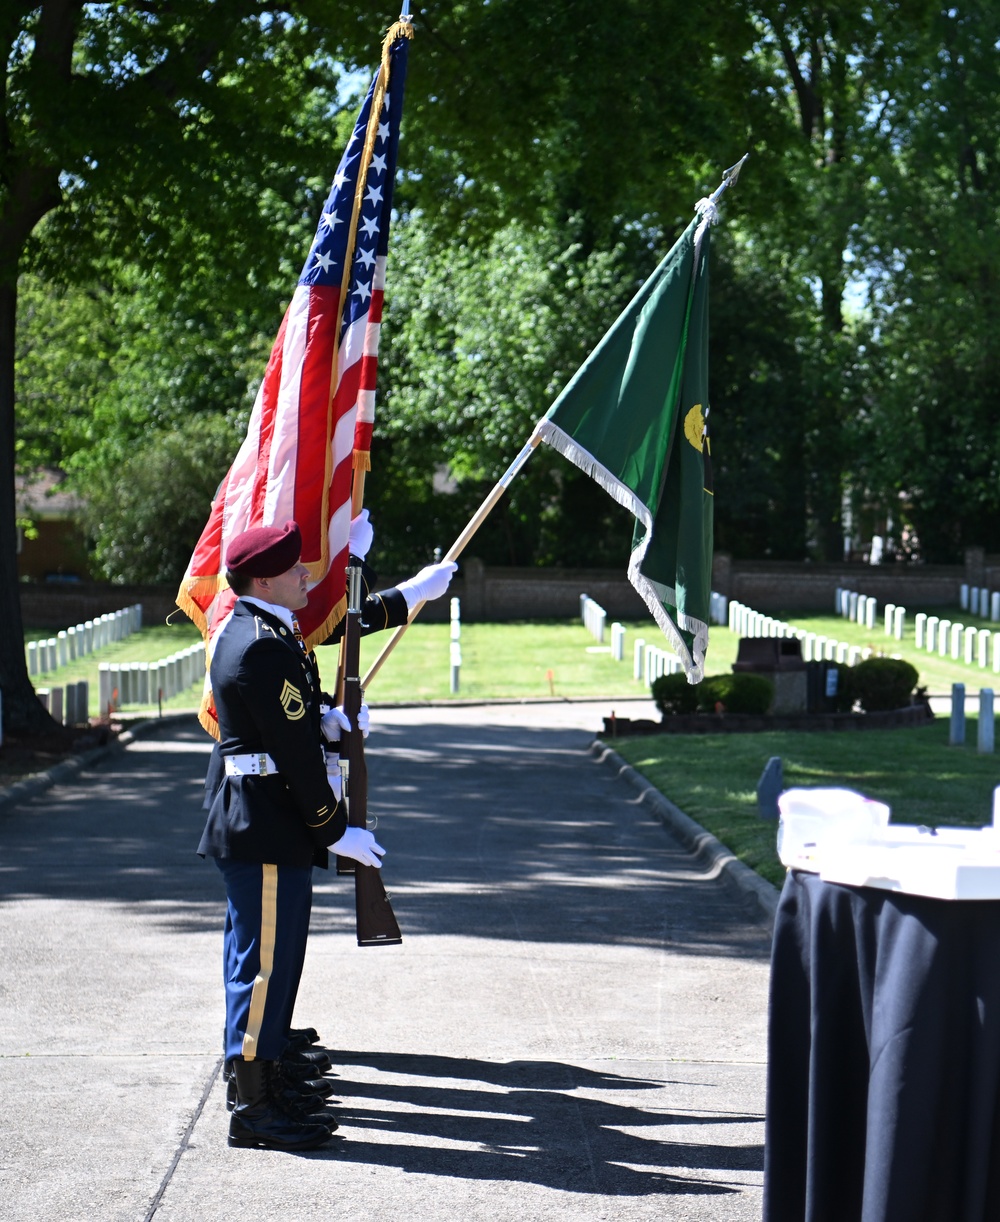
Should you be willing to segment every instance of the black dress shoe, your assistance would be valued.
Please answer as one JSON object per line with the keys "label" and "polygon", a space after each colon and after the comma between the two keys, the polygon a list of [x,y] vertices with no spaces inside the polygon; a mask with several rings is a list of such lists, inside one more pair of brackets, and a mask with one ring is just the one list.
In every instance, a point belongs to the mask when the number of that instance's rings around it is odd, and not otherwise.
{"label": "black dress shoe", "polygon": [[286,1048],[280,1058],[284,1063],[299,1066],[307,1066],[314,1075],[322,1074],[332,1067],[332,1060],[325,1051],[312,1047],[301,1049],[290,1049]]}
{"label": "black dress shoe", "polygon": [[309,1027],[301,1029],[290,1028],[288,1032],[288,1038],[290,1043],[296,1044],[301,1042],[306,1045],[320,1043],[320,1037],[315,1028]]}
{"label": "black dress shoe", "polygon": [[314,1077],[309,1070],[286,1064],[283,1060],[276,1063],[278,1073],[286,1084],[300,1093],[325,1098],[329,1097],[334,1092],[334,1085],[330,1080],[320,1077]]}

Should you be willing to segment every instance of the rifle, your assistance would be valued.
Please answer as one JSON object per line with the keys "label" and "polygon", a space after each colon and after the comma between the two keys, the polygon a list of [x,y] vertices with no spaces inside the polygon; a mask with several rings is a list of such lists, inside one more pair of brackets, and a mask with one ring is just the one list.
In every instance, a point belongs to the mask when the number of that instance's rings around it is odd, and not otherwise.
{"label": "rifle", "polygon": [[[363,735],[358,726],[358,717],[363,698],[360,681],[361,566],[352,565],[347,568],[348,607],[345,620],[343,678],[343,709],[353,729],[342,732],[340,743],[340,765],[344,798],[347,803],[349,826],[367,827],[367,773]],[[378,869],[337,856],[337,874],[354,873],[355,882],[357,942],[359,946],[392,945],[402,943],[401,933]]]}

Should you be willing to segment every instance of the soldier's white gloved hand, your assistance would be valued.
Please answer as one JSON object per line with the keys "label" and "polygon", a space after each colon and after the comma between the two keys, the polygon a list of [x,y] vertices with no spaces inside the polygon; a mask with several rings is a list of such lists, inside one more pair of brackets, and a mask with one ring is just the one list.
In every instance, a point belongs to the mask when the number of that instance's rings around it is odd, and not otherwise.
{"label": "soldier's white gloved hand", "polygon": [[363,509],[358,516],[351,521],[349,532],[349,551],[352,556],[362,559],[367,555],[373,541],[373,528],[369,520],[369,509]]}
{"label": "soldier's white gloved hand", "polygon": [[378,868],[382,867],[380,858],[387,852],[375,840],[373,834],[366,829],[355,827],[348,827],[340,840],[330,846],[330,851],[354,859],[362,864]]}
{"label": "soldier's white gloved hand", "polygon": [[336,743],[340,741],[342,731],[350,731],[352,727],[349,719],[341,707],[333,707],[323,714],[320,725],[323,736],[328,743]]}
{"label": "soldier's white gloved hand", "polygon": [[339,765],[337,761],[339,757],[333,756],[328,756],[327,775],[328,781],[338,803],[342,800],[342,776]]}
{"label": "soldier's white gloved hand", "polygon": [[[321,719],[321,731],[327,743],[339,743],[343,731],[349,732],[352,728],[350,720],[340,706],[327,710]],[[363,738],[367,738],[370,731],[370,712],[368,706],[363,702],[359,708],[357,722]]]}
{"label": "soldier's white gloved hand", "polygon": [[430,601],[440,597],[447,591],[452,576],[459,566],[453,561],[443,561],[422,568],[413,578],[401,583],[398,588],[404,595],[409,613],[420,601]]}

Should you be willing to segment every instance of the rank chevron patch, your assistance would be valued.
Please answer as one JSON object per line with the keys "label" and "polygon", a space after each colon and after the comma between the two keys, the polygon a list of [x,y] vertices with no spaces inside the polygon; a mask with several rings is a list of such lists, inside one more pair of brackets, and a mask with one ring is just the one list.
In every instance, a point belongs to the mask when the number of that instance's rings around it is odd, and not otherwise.
{"label": "rank chevron patch", "polygon": [[279,697],[280,702],[288,720],[296,721],[304,717],[306,709],[303,695],[296,686],[286,679]]}

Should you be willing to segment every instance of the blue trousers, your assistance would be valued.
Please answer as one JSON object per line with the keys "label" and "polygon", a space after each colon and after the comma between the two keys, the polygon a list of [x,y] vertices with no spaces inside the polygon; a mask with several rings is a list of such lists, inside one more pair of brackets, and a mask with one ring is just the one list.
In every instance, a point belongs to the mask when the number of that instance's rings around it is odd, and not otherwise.
{"label": "blue trousers", "polygon": [[228,903],[224,937],[224,973],[226,1004],[225,1057],[270,1060],[277,1060],[285,1046],[304,960],[312,896],[312,867],[301,868],[215,858],[225,882]]}

